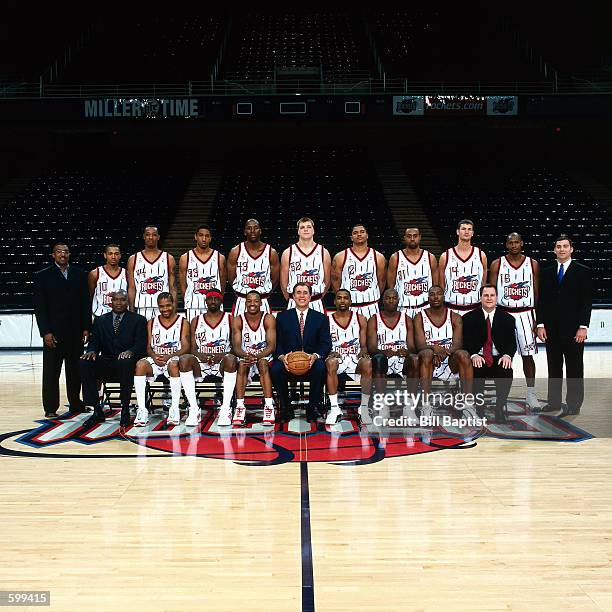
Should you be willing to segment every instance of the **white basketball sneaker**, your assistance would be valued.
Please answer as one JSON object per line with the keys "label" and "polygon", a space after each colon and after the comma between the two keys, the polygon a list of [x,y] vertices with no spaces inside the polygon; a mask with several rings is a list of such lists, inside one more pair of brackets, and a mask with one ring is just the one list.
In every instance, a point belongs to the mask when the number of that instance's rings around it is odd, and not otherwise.
{"label": "white basketball sneaker", "polygon": [[337,423],[342,418],[343,414],[341,409],[337,406],[332,406],[329,412],[325,421],[327,425],[333,425]]}
{"label": "white basketball sneaker", "polygon": [[245,421],[246,417],[246,407],[243,405],[237,405],[234,411],[234,415],[232,421],[232,425],[243,425]]}
{"label": "white basketball sneaker", "polygon": [[171,407],[167,418],[167,424],[171,425],[175,425],[175,426],[180,424],[180,411],[178,407],[174,408]]}
{"label": "white basketball sneaker", "polygon": [[372,424],[372,420],[370,414],[368,406],[362,406],[360,405],[358,409],[358,413],[362,423],[365,425],[369,425]]}
{"label": "white basketball sneaker", "polygon": [[139,427],[148,425],[149,420],[149,414],[147,408],[138,408],[134,422],[134,426]]}
{"label": "white basketball sneaker", "polygon": [[265,405],[263,412],[263,425],[273,425],[275,422],[275,410],[274,405]]}
{"label": "white basketball sneaker", "polygon": [[184,424],[189,427],[194,427],[199,424],[201,419],[201,415],[199,407],[195,408],[189,408],[188,416]]}
{"label": "white basketball sneaker", "polygon": [[232,425],[232,411],[230,406],[225,407],[221,405],[217,422],[217,426],[226,427]]}
{"label": "white basketball sneaker", "polygon": [[472,420],[478,419],[478,414],[476,409],[474,405],[466,403],[465,406],[462,411],[462,416],[464,417],[474,419]]}
{"label": "white basketball sneaker", "polygon": [[540,410],[541,406],[536,393],[535,388],[529,386],[527,390],[526,403],[529,409],[536,410]]}

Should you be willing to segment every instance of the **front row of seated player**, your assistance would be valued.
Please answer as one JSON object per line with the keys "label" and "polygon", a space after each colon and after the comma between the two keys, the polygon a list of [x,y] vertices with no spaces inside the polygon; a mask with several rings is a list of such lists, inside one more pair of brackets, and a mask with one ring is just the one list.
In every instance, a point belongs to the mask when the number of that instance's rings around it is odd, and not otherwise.
{"label": "front row of seated player", "polygon": [[[208,376],[223,377],[223,399],[218,420],[218,426],[241,425],[245,420],[245,389],[255,374],[259,374],[264,397],[264,425],[276,422],[271,388],[278,392],[280,421],[286,422],[294,418],[289,399],[288,383],[292,380],[308,379],[310,383],[307,419],[312,422],[323,412],[323,384],[327,387],[331,407],[325,423],[334,424],[343,416],[338,401],[338,375],[344,375],[361,383],[361,401],[358,412],[365,425],[372,421],[368,407],[373,379],[375,391],[382,391],[387,375],[398,375],[408,380],[409,392],[415,392],[420,378],[423,396],[430,392],[432,378],[447,380],[459,378],[465,394],[482,392],[485,378],[494,378],[496,386],[496,420],[504,421],[503,409],[512,383],[512,359],[516,351],[513,317],[496,308],[496,287],[487,285],[482,289],[481,308],[460,317],[444,305],[443,289],[436,285],[430,288],[428,298],[429,306],[413,319],[398,311],[398,295],[393,288],[384,293],[382,310],[368,320],[350,310],[351,300],[349,291],[339,289],[335,296],[336,311],[327,315],[309,309],[310,286],[298,282],[293,293],[295,308],[279,313],[277,319],[261,310],[261,296],[255,290],[246,295],[246,311],[237,318],[221,311],[222,295],[215,289],[206,294],[207,313],[198,315],[189,325],[183,315],[177,314],[174,300],[168,292],[158,297],[160,315],[148,322],[141,316],[127,311],[127,295],[121,290],[112,295],[112,312],[96,319],[88,350],[80,361],[85,403],[94,407],[94,414],[86,424],[91,425],[104,421],[96,386],[96,379],[118,378],[121,385],[121,424],[124,428],[130,424],[129,404],[133,382],[137,398],[136,426],[146,426],[149,420],[146,397],[146,383],[163,374],[169,378],[172,399],[167,422],[176,426],[180,423],[179,402],[182,387],[189,404],[186,426],[196,426],[201,418],[194,384]],[[304,351],[310,356],[309,370],[302,377],[290,374],[288,356],[295,351]],[[467,416],[477,416],[474,406],[466,403]],[[432,408],[426,402],[421,408],[421,414],[431,414]],[[231,402],[235,390],[236,407],[232,415]]]}

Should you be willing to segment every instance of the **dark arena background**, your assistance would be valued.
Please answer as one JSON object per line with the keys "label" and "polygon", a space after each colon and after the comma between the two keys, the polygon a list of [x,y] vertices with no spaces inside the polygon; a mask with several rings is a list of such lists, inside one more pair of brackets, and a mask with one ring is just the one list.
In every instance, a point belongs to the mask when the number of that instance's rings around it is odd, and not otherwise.
{"label": "dark arena background", "polygon": [[[170,6],[99,7],[99,13],[6,2],[0,27],[0,454],[2,560],[0,564],[0,605],[43,606],[62,610],[612,610],[612,383],[612,220],[612,40],[603,6],[587,3],[564,8],[552,3],[482,3],[264,8],[203,5],[182,15]],[[56,242],[70,246],[70,268],[96,269],[109,242],[121,246],[121,266],[143,248],[143,229],[157,227],[162,248],[177,260],[195,246],[195,228],[206,223],[215,249],[225,256],[245,239],[245,222],[257,219],[262,240],[281,254],[298,240],[296,222],[304,216],[315,221],[315,239],[333,256],[351,247],[354,226],[366,226],[369,244],[388,259],[403,247],[406,228],[420,229],[420,246],[438,259],[458,242],[457,223],[464,218],[474,221],[473,244],[485,251],[488,265],[505,255],[508,234],[520,232],[524,253],[539,262],[541,274],[556,262],[555,242],[562,233],[573,239],[572,261],[589,267],[593,288],[576,293],[592,307],[584,353],[584,403],[573,411],[564,404],[551,411],[547,348],[539,339],[535,356],[537,405],[530,403],[521,354],[514,355],[512,386],[502,416],[488,408],[484,424],[469,426],[448,422],[390,430],[363,422],[360,385],[350,380],[338,392],[342,417],[330,425],[326,416],[334,401],[326,387],[320,415],[309,418],[309,383],[291,386],[292,418],[282,419],[275,385],[276,421],[262,423],[262,386],[256,378],[246,389],[246,420],[225,428],[218,420],[225,377],[197,384],[200,421],[188,426],[188,396],[182,395],[178,423],[171,423],[169,380],[159,379],[147,386],[150,421],[138,427],[136,391],[124,426],[117,380],[101,387],[103,421],[70,406],[62,373],[58,413],[42,409],[43,344],[34,310],[35,273],[54,263],[50,254]],[[275,316],[288,305],[277,285],[268,298]],[[221,299],[229,313],[237,299],[229,281]],[[329,314],[337,308],[332,288],[322,300]],[[484,392],[492,402],[500,390],[490,382]],[[449,418],[462,413],[455,405],[438,413]],[[186,313],[179,286],[178,312]]]}

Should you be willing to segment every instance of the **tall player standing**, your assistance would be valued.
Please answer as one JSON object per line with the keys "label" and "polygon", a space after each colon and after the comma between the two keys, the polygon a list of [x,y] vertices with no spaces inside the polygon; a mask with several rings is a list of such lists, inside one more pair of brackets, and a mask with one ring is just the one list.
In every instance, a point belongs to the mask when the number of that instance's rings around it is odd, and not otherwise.
{"label": "tall player standing", "polygon": [[379,312],[378,303],[386,281],[386,261],[383,255],[368,245],[368,232],[363,224],[355,224],[351,232],[352,247],[343,250],[335,255],[332,261],[332,287],[336,293],[341,287],[350,290],[352,303],[351,310],[368,318]]}
{"label": "tall player standing", "polygon": [[390,256],[387,274],[387,288],[395,288],[399,297],[399,310],[403,312],[412,318],[428,305],[428,292],[437,277],[437,262],[434,255],[420,247],[421,235],[419,228],[411,227],[405,229],[403,240],[404,248]]}
{"label": "tall player standing", "polygon": [[324,313],[323,298],[329,289],[331,281],[331,258],[329,252],[320,244],[314,243],[315,226],[313,220],[307,217],[303,217],[297,221],[298,242],[292,245],[284,251],[281,258],[280,273],[280,282],[281,290],[288,303],[287,309],[295,308],[295,302],[291,296],[296,282],[302,282],[307,284],[311,287],[312,295],[309,307]]}
{"label": "tall player standing", "polygon": [[469,311],[480,307],[480,289],[487,281],[487,256],[479,247],[472,246],[472,239],[474,235],[474,222],[468,219],[464,219],[458,222],[456,231],[458,238],[457,244],[443,253],[440,258],[438,273],[438,283],[444,291],[446,306],[458,314],[462,315]]}
{"label": "tall player standing", "polygon": [[210,227],[205,223],[196,228],[194,237],[196,242],[195,248],[181,255],[179,262],[179,285],[184,298],[184,302],[187,318],[190,323],[199,315],[207,312],[207,304],[206,295],[209,290],[215,289],[224,295],[226,283],[226,258],[220,252],[210,247],[212,239]]}
{"label": "tall player standing", "polygon": [[177,301],[177,295],[175,283],[175,271],[176,262],[172,255],[158,248],[160,237],[157,227],[148,225],[143,232],[144,249],[129,257],[127,267],[128,293],[130,310],[135,311],[150,320],[157,316],[160,312],[157,306],[158,297],[161,293],[168,292],[172,295],[175,305]]}
{"label": "tall player standing", "polygon": [[507,251],[506,255],[492,262],[490,271],[491,283],[496,285],[498,305],[515,318],[517,347],[522,358],[523,366],[527,384],[527,392],[526,403],[529,408],[537,410],[541,407],[535,389],[535,377],[536,369],[533,355],[537,353],[536,334],[535,307],[537,303],[539,290],[539,263],[532,258],[522,254],[524,243],[521,236],[516,232],[512,232],[507,236],[506,245]]}
{"label": "tall player standing", "polygon": [[278,283],[280,270],[280,262],[277,252],[268,244],[261,241],[262,229],[257,219],[250,219],[245,223],[244,232],[246,240],[242,243],[232,248],[227,259],[227,276],[236,294],[236,299],[232,313],[236,318],[246,311],[246,294],[253,290],[260,293],[262,303],[261,307],[263,311],[269,313],[270,309],[268,298]]}
{"label": "tall player standing", "polygon": [[90,271],[88,275],[88,282],[89,294],[92,305],[92,312],[93,316],[98,317],[111,311],[111,304],[113,292],[121,290],[127,291],[128,287],[127,278],[125,269],[119,266],[121,255],[120,247],[116,244],[108,244],[105,248],[104,254],[105,264]]}

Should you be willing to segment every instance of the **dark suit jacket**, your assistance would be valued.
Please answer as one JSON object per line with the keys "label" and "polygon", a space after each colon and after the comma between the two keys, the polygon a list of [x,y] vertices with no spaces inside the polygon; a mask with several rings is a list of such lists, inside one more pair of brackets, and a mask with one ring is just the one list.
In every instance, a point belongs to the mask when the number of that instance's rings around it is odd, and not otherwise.
{"label": "dark suit jacket", "polygon": [[146,353],[147,343],[147,320],[141,315],[126,310],[119,326],[119,333],[115,335],[113,327],[113,312],[108,313],[96,318],[93,325],[93,329],[87,351],[93,351],[105,358],[115,358],[124,351],[132,351],[136,359],[143,357]]}
{"label": "dark suit jacket", "polygon": [[68,266],[68,276],[66,280],[54,262],[52,265],[34,274],[34,285],[33,302],[37,323],[41,337],[48,333],[53,333],[58,341],[75,341],[80,338],[83,331],[91,329],[91,308],[88,291],[87,280],[87,273],[74,265]]}
{"label": "dark suit jacket", "polygon": [[[500,355],[507,355],[513,359],[516,352],[515,318],[497,306],[492,325],[492,339],[495,347]],[[479,353],[482,349],[487,336],[487,328],[484,315],[482,308],[478,308],[467,313],[462,317],[463,327],[463,348],[467,351],[470,356]]]}
{"label": "dark suit jacket", "polygon": [[580,325],[589,326],[592,306],[592,278],[590,269],[573,259],[560,285],[557,281],[557,262],[541,271],[539,300],[536,312],[537,323],[543,323],[549,335],[570,338],[574,336]]}
{"label": "dark suit jacket", "polygon": [[325,359],[331,351],[332,345],[328,317],[310,308],[306,318],[303,344],[300,335],[299,321],[297,312],[294,308],[278,313],[276,320],[276,349],[274,353],[275,358],[290,352],[302,350],[309,354],[318,353],[321,358]]}

